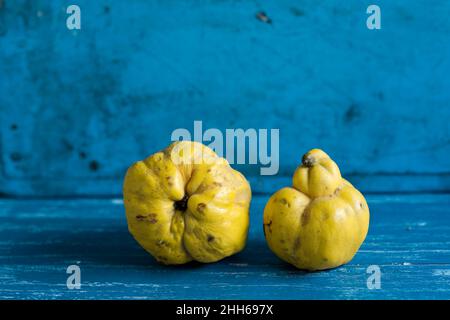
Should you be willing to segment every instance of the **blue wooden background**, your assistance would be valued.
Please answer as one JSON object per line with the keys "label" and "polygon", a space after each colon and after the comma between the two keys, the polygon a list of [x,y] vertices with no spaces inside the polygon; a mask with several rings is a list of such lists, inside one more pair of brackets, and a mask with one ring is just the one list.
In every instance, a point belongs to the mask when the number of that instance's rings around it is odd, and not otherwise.
{"label": "blue wooden background", "polygon": [[[366,28],[366,8],[372,1],[315,1],[311,0],[251,1],[98,1],[76,0],[81,9],[82,30],[70,31],[65,26],[67,1],[23,1],[1,0],[0,5],[0,192],[7,195],[49,196],[92,195],[120,195],[123,175],[130,164],[168,145],[172,131],[180,127],[192,130],[194,120],[203,120],[203,128],[280,128],[280,171],[277,177],[260,177],[258,165],[239,167],[250,178],[254,192],[264,191],[270,179],[281,179],[280,186],[288,181],[302,154],[311,147],[319,147],[329,152],[340,165],[344,174],[365,192],[442,192],[450,190],[450,25],[448,1],[375,1],[382,9],[382,29],[374,32]],[[255,18],[263,10],[273,23],[265,23]]]}

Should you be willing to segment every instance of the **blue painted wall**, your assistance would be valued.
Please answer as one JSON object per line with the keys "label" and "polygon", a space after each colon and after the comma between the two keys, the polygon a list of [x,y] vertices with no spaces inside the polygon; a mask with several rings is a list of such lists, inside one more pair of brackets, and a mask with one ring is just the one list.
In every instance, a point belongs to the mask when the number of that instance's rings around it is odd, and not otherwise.
{"label": "blue painted wall", "polygon": [[[425,191],[440,192],[450,190],[450,27],[449,1],[292,1],[150,1],[142,0],[120,1],[74,1],[82,9],[82,30],[70,31],[65,27],[67,1],[30,1],[2,0],[0,4],[0,192],[9,195],[99,195],[120,194],[123,175],[130,164],[166,146],[174,129],[182,127],[192,129],[194,120],[202,120],[204,128],[280,128],[280,174],[275,178],[259,177],[259,166],[239,167],[251,180],[255,191],[270,191],[286,183],[304,152],[313,147],[323,148],[340,164],[342,172],[365,192]],[[372,32],[366,28],[366,7],[375,2],[382,8],[382,30]],[[254,15],[263,10],[272,21],[271,25],[260,21]]]}

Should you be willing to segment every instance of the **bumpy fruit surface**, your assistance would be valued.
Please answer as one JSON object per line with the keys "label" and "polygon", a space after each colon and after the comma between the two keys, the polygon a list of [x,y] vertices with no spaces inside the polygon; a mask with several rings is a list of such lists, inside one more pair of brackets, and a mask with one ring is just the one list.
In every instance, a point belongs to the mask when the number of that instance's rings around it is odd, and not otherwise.
{"label": "bumpy fruit surface", "polygon": [[333,268],[346,263],[352,259],[365,239],[369,224],[369,208],[363,195],[347,181],[342,178],[338,166],[324,151],[314,148],[303,156],[302,163],[295,172],[293,178],[293,187],[286,187],[273,194],[266,205],[264,212],[264,231],[267,243],[272,251],[281,259],[299,268],[312,271]]}
{"label": "bumpy fruit surface", "polygon": [[132,165],[127,172],[123,186],[124,202],[129,230],[139,244],[160,262],[164,264],[181,264],[194,260],[202,262],[214,262],[241,251],[245,245],[249,223],[249,206],[251,198],[251,192],[249,184],[242,174],[231,168],[226,160],[217,156],[211,149],[197,142],[183,141],[171,144],[168,148]]}

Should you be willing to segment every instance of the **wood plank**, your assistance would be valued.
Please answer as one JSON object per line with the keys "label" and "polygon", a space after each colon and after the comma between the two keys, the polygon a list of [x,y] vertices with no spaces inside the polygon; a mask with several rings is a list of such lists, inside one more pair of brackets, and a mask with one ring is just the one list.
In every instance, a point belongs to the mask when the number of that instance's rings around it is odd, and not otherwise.
{"label": "wood plank", "polygon": [[[263,208],[268,196],[256,195],[253,200],[251,211],[251,227],[247,247],[243,252],[218,263],[205,265],[196,263],[175,267],[167,267],[155,263],[151,257],[141,249],[128,233],[121,199],[0,200],[0,298],[40,298],[61,299],[110,298],[117,299],[138,298],[161,299],[165,298],[284,299],[359,299],[385,298],[390,299],[450,299],[450,195],[389,196],[377,195],[368,197],[372,217],[369,234],[363,246],[354,259],[347,265],[330,271],[311,273],[299,271],[276,258],[267,247],[263,238],[261,223]],[[66,269],[68,265],[78,263],[82,271],[82,289],[69,291],[66,287]],[[366,268],[374,264],[379,265],[382,272],[382,288],[378,290],[369,290],[366,285],[367,277]]]}

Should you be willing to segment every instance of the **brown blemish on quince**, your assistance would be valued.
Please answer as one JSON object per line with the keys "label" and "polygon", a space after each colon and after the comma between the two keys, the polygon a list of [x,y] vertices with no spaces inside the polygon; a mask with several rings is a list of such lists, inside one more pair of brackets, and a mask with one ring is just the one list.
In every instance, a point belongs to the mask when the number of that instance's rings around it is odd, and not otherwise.
{"label": "brown blemish on quince", "polygon": [[310,212],[309,210],[305,210],[302,215],[301,218],[301,222],[302,226],[303,226],[307,225],[310,219]]}
{"label": "brown blemish on quince", "polygon": [[206,204],[202,203],[199,203],[197,206],[197,208],[198,212],[203,213],[206,207]]}
{"label": "brown blemish on quince", "polygon": [[147,221],[153,224],[157,223],[157,215],[153,213],[151,213],[147,215],[137,215],[136,218],[139,221]]}
{"label": "brown blemish on quince", "polygon": [[293,249],[295,251],[297,251],[298,250],[301,244],[300,236],[299,238],[298,236],[294,242]]}

